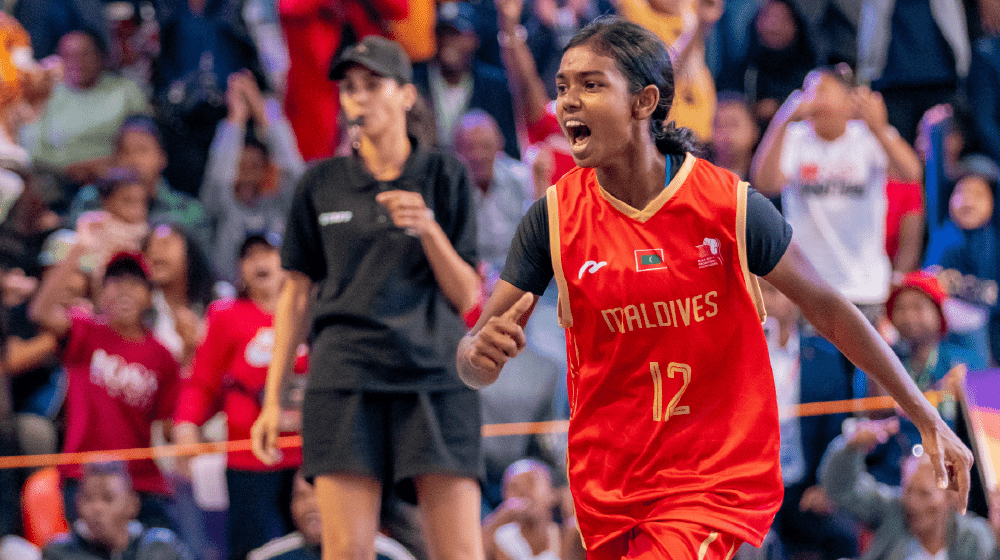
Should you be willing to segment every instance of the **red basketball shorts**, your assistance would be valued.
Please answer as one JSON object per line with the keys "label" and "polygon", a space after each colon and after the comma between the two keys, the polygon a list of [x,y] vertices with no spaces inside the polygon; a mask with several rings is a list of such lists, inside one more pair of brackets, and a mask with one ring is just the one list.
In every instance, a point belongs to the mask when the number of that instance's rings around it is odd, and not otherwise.
{"label": "red basketball shorts", "polygon": [[743,542],[734,536],[716,531],[695,523],[677,522],[654,522],[642,523],[633,529],[594,550],[587,553],[587,560],[731,560],[737,550]]}

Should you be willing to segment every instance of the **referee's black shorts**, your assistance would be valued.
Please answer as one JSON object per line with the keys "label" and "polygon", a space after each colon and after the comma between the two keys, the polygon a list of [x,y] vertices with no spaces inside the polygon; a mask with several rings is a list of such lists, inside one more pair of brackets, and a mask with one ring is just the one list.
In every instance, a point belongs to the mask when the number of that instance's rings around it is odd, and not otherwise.
{"label": "referee's black shorts", "polygon": [[347,473],[366,475],[379,480],[385,490],[395,487],[401,497],[410,502],[417,501],[412,478],[426,474],[444,474],[480,480],[483,475],[483,460],[481,446],[481,412],[478,392],[465,387],[451,390],[390,393],[327,389],[306,390],[302,418],[303,454],[303,473],[309,479],[328,474]]}

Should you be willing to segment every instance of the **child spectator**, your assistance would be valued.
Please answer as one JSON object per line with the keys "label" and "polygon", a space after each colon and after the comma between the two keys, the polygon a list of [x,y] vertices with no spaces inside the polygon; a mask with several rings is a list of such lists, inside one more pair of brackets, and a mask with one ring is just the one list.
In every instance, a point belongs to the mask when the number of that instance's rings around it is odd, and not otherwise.
{"label": "child spectator", "polygon": [[137,174],[125,169],[112,169],[97,183],[102,209],[83,213],[77,220],[76,229],[82,243],[95,249],[96,270],[98,278],[104,266],[113,255],[121,251],[136,252],[140,250],[142,242],[149,230],[148,218],[149,194],[145,186],[141,183]]}
{"label": "child spectator", "polygon": [[[282,233],[296,182],[304,170],[304,164],[299,154],[294,135],[277,102],[262,95],[252,75],[244,71],[229,76],[227,92],[228,116],[219,123],[210,151],[200,198],[215,227],[212,249],[213,262],[219,277],[234,283],[238,276],[236,253],[248,233],[264,231]],[[265,139],[263,143],[252,137],[246,141],[248,123],[251,119],[259,136]]]}
{"label": "child spectator", "polygon": [[959,166],[958,179],[949,201],[950,224],[957,230],[956,239],[950,243],[942,245],[939,259],[934,263],[949,271],[942,278],[962,277],[960,282],[947,281],[945,287],[972,308],[962,318],[980,317],[957,330],[964,332],[987,332],[989,350],[982,348],[995,358],[1000,355],[1000,311],[996,307],[996,283],[1000,278],[998,267],[999,257],[994,216],[994,201],[1000,170],[995,163],[982,155],[971,155],[963,159]]}
{"label": "child spectator", "polygon": [[[965,364],[970,370],[985,367],[985,361],[945,340],[945,335],[948,331],[948,324],[942,310],[947,296],[936,277],[926,272],[918,271],[905,274],[890,295],[886,305],[888,317],[899,334],[897,352],[919,388],[924,391],[939,387],[947,373],[956,365]],[[955,413],[953,409],[950,414],[942,413],[944,418],[953,422]]]}
{"label": "child spectator", "polygon": [[[193,235],[201,246],[208,247],[211,239],[211,226],[202,204],[185,193],[174,190],[161,175],[168,164],[159,129],[151,117],[143,115],[132,115],[125,119],[118,129],[112,161],[115,166],[129,169],[137,173],[141,182],[147,188],[150,199],[149,222],[172,222],[181,225]],[[96,185],[89,185],[82,188],[73,200],[69,212],[69,220],[74,223],[83,212],[101,209],[100,196]]]}
{"label": "child spectator", "polygon": [[[904,274],[899,285],[894,288],[886,304],[887,315],[900,337],[894,348],[912,378],[922,391],[946,388],[949,372],[961,364],[970,369],[980,369],[986,366],[985,360],[971,351],[946,340],[948,325],[943,310],[947,295],[934,275],[922,271]],[[897,430],[898,436],[885,445],[879,446],[868,462],[870,472],[880,481],[891,484],[898,483],[898,461],[909,453],[912,446],[920,443],[920,433],[910,420],[901,419]],[[957,409],[953,398],[947,396],[939,408],[942,418],[954,428],[957,418]],[[881,387],[870,381],[867,390],[868,396],[886,394]]]}
{"label": "child spectator", "polygon": [[840,436],[831,444],[821,470],[822,485],[837,507],[851,514],[875,532],[868,549],[860,560],[876,560],[930,558],[947,558],[951,560],[985,560],[994,555],[993,535],[986,521],[974,516],[961,515],[955,508],[955,496],[938,485],[928,455],[906,456],[901,465],[901,488],[879,483],[865,471],[865,457],[879,444],[894,436],[899,428],[895,418],[878,421],[861,421],[851,433]]}
{"label": "child spectator", "polygon": [[152,305],[155,312],[152,328],[155,338],[170,351],[182,366],[188,365],[198,344],[201,332],[201,322],[208,307],[214,298],[214,279],[209,262],[201,246],[184,228],[172,223],[155,224],[143,245],[143,252],[149,265],[150,280],[153,287]]}
{"label": "child spectator", "polygon": [[[66,309],[61,296],[87,248],[78,242],[62,262],[47,276],[30,308],[31,317],[41,326],[59,337],[64,344],[61,356],[68,378],[64,453],[150,447],[153,420],[171,418],[175,404],[179,382],[177,362],[144,325],[144,318],[150,306],[151,285],[143,258],[138,254],[122,253],[112,258],[107,265],[98,299],[98,314]],[[138,519],[147,525],[170,526],[165,507],[172,489],[152,460],[138,460],[129,463],[129,472],[141,502]],[[60,466],[68,519],[75,520],[78,514],[73,507],[83,473],[79,465]]]}
{"label": "child spectator", "polygon": [[879,313],[889,291],[891,266],[885,251],[886,175],[913,182],[921,180],[921,164],[915,152],[887,123],[885,106],[880,95],[861,88],[853,88],[848,77],[840,69],[822,68],[809,73],[804,83],[804,92],[793,92],[769,126],[753,161],[752,182],[766,196],[782,195],[782,208],[804,252],[823,278],[855,304],[867,306],[863,311],[872,318]]}
{"label": "child spectator", "polygon": [[296,472],[293,481],[291,496],[291,515],[297,530],[287,535],[272,540],[263,546],[254,550],[247,556],[247,560],[321,560],[322,524],[315,490],[300,472]]}
{"label": "child spectator", "polygon": [[162,528],[147,528],[137,519],[140,511],[140,499],[133,488],[128,470],[121,463],[99,463],[86,466],[76,497],[76,508],[81,518],[73,524],[71,532],[60,536],[45,548],[43,557],[47,560],[103,560],[109,558],[120,560],[188,560],[192,558],[187,548],[171,530]]}
{"label": "child spectator", "polygon": [[[174,436],[177,443],[198,443],[199,427],[221,409],[226,412],[228,439],[236,440],[250,438],[250,429],[260,412],[260,404],[274,340],[273,313],[287,275],[280,265],[279,241],[260,234],[248,236],[238,250],[240,273],[240,296],[234,300],[220,300],[210,306],[206,319],[207,327],[204,338],[195,355],[190,378],[184,384],[175,414]],[[243,560],[250,551],[292,530],[287,513],[287,498],[291,491],[293,475],[301,463],[301,450],[285,450],[281,461],[266,466],[249,451],[229,454],[227,460],[226,480],[229,502],[227,545],[229,559]],[[283,392],[284,407],[300,410],[302,394],[307,366],[306,347],[302,344],[295,366],[296,376],[288,376],[289,388]],[[190,477],[190,466],[182,459],[180,472]],[[297,430],[297,422],[290,422],[285,431]]]}
{"label": "child spectator", "polygon": [[[291,515],[297,530],[287,535],[272,540],[263,546],[254,550],[247,556],[247,560],[321,560],[322,526],[315,488],[299,471],[294,477],[291,498]],[[414,556],[398,542],[380,533],[375,538],[376,560],[416,560]]]}
{"label": "child spectator", "polygon": [[958,227],[961,233],[961,240],[943,248],[940,263],[944,268],[954,268],[965,274],[971,274],[982,279],[998,279],[997,245],[993,223],[994,205],[997,183],[1000,178],[1000,168],[985,156],[973,155],[962,160],[957,182],[949,200],[949,214],[953,223]]}
{"label": "child spectator", "polygon": [[723,92],[718,95],[717,106],[713,129],[711,148],[713,163],[734,173],[746,181],[750,175],[750,166],[755,148],[760,136],[760,130],[744,98],[739,94],[731,92]]}
{"label": "child spectator", "polygon": [[557,501],[557,495],[553,487],[551,473],[546,465],[533,459],[522,459],[510,465],[504,473],[503,490],[504,502],[484,520],[483,537],[487,560],[559,560],[561,545],[560,525],[552,518]]}

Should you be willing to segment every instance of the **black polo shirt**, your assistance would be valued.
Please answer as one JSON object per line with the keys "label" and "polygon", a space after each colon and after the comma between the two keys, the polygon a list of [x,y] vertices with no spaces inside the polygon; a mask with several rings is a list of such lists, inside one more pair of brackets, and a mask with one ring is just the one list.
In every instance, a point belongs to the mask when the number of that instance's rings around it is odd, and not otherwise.
{"label": "black polo shirt", "polygon": [[464,387],[457,375],[455,360],[456,346],[466,330],[461,317],[439,289],[419,239],[394,226],[387,210],[375,201],[376,193],[389,190],[407,190],[420,193],[459,255],[472,266],[476,265],[476,222],[470,196],[470,183],[463,165],[452,156],[420,149],[411,137],[413,149],[398,180],[378,182],[355,156],[324,160],[312,168],[302,177],[291,209],[282,248],[282,262],[285,269],[302,272],[320,285],[313,313],[313,342],[310,355],[310,389],[345,389],[375,391],[437,390]]}

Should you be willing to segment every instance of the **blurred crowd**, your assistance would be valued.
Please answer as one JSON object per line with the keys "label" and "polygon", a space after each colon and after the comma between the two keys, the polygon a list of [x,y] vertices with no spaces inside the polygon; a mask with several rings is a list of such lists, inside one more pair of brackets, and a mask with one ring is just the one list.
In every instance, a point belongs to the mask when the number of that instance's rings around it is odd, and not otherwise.
{"label": "blurred crowd", "polygon": [[[670,45],[677,84],[671,119],[697,133],[702,156],[742,177],[778,205],[820,276],[857,305],[894,349],[921,389],[946,391],[938,410],[969,444],[970,434],[960,407],[964,373],[1000,362],[1000,223],[994,212],[1000,165],[1000,0],[356,0],[5,0],[0,17],[0,421],[0,456],[140,448],[172,443],[246,439],[257,416],[274,335],[271,323],[284,278],[278,251],[296,184],[313,161],[351,153],[355,139],[341,111],[329,64],[340,51],[371,34],[399,41],[413,61],[419,100],[408,116],[410,134],[463,160],[473,188],[483,296],[496,284],[521,215],[574,163],[552,106],[561,50],[577,30],[601,15],[614,14],[646,26]],[[302,455],[288,448],[277,465],[264,465],[249,452],[0,471],[0,558],[319,559],[320,527],[314,488],[297,471]],[[739,551],[740,559],[1000,559],[1000,496],[975,477],[968,514],[936,485],[913,424],[889,411],[781,418],[784,503],[764,547]],[[565,481],[565,436],[559,433],[485,438],[484,548],[490,560],[584,558]],[[880,395],[883,391],[810,327],[783,295],[765,284],[767,338],[781,410],[807,403]],[[482,395],[484,424],[567,419],[564,348],[551,287],[527,328],[528,347]],[[391,493],[385,497],[377,553],[388,559],[428,558],[415,508]],[[297,375],[283,391],[288,431],[294,431],[306,375]],[[309,348],[302,347],[294,370],[305,374]]]}

